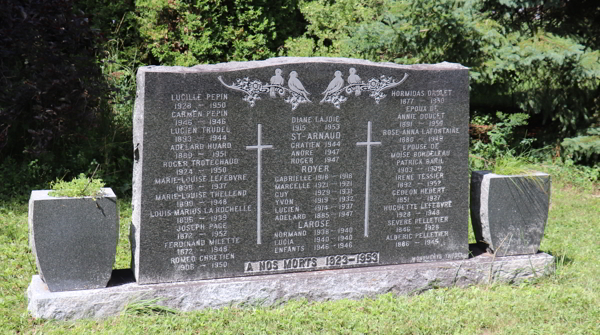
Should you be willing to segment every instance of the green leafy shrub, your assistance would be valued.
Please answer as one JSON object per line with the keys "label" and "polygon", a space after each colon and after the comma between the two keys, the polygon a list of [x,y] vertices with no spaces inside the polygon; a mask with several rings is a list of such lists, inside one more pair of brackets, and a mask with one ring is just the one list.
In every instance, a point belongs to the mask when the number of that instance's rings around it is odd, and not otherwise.
{"label": "green leafy shrub", "polygon": [[94,197],[102,196],[102,188],[106,185],[101,179],[87,178],[85,174],[81,173],[80,175],[69,182],[65,182],[64,180],[57,180],[51,183],[52,191],[48,192],[50,196],[59,197],[80,197],[89,196]]}
{"label": "green leafy shrub", "polygon": [[29,157],[44,159],[43,155],[61,157],[65,147],[87,140],[91,129],[98,125],[98,116],[101,112],[101,98],[107,89],[95,59],[95,40],[97,36],[89,27],[87,18],[72,10],[72,2],[68,0],[21,0],[4,3],[0,16],[0,63],[2,85],[0,91],[0,154],[5,157],[9,155],[18,156],[22,154]]}
{"label": "green leafy shrub", "polygon": [[[472,170],[483,170],[492,169],[496,164],[496,160],[505,157],[514,157],[527,155],[530,148],[535,139],[518,136],[517,127],[527,126],[528,115],[523,113],[507,114],[501,112],[497,112],[496,117],[496,122],[489,125],[489,129],[486,133],[487,137],[484,141],[482,138],[472,138],[470,145],[469,164]],[[485,125],[489,123],[492,118],[487,117],[476,117],[471,122],[475,124],[481,124]]]}
{"label": "green leafy shrub", "polygon": [[186,1],[151,0],[137,0],[136,5],[137,17],[141,36],[146,42],[151,55],[162,65],[173,65],[190,66],[203,63],[265,59],[276,55],[277,48],[281,46],[287,37],[293,35],[298,29],[301,21],[297,19],[296,0],[279,0],[275,1],[259,0],[208,0]]}
{"label": "green leafy shrub", "polygon": [[592,128],[587,130],[587,134],[571,138],[565,138],[560,145],[564,148],[565,155],[572,159],[574,161],[596,166],[600,165],[600,128]]}
{"label": "green leafy shrub", "polygon": [[477,11],[471,1],[461,2],[446,0],[435,1],[413,0],[406,1],[385,1],[385,9],[380,17],[374,22],[362,25],[358,28],[350,41],[359,54],[376,61],[390,61],[407,64],[424,63],[435,63],[443,61],[451,61],[472,67],[481,62],[485,52],[483,46],[499,38],[494,34],[486,34],[480,28],[479,24],[495,26],[493,22],[486,21]]}
{"label": "green leafy shrub", "polygon": [[327,0],[317,0],[313,1],[300,1],[299,7],[304,19],[308,22],[306,30],[302,36],[295,38],[289,38],[285,43],[285,47],[280,51],[280,55],[311,57],[319,56],[328,57],[356,57],[356,51],[349,42],[354,32],[361,24],[371,22],[381,15],[384,8],[382,1],[352,0],[331,1]]}
{"label": "green leafy shrub", "polygon": [[[597,37],[576,28],[581,25],[574,17],[580,17],[594,32],[600,28],[600,24],[591,20],[597,16],[597,6],[586,0],[590,13],[573,11],[576,5],[561,1],[502,1],[406,0],[402,1],[384,1],[379,4],[383,7],[374,12],[375,17],[355,23],[350,20],[350,27],[335,30],[338,34],[327,34],[329,28],[315,29],[334,46],[342,44],[337,55],[345,56],[349,52],[355,57],[409,64],[421,63],[456,62],[470,67],[471,87],[471,104],[475,109],[526,113],[537,118],[549,132],[563,136],[570,136],[594,123],[594,114],[600,107],[600,53],[595,42],[589,43],[588,38],[597,41]],[[567,19],[559,16],[564,6],[570,9],[570,15]],[[327,17],[334,18],[334,14],[327,12],[314,14],[315,18]],[[324,48],[313,44],[315,55]],[[311,25],[329,21],[313,19]],[[304,51],[312,45],[303,43]]]}

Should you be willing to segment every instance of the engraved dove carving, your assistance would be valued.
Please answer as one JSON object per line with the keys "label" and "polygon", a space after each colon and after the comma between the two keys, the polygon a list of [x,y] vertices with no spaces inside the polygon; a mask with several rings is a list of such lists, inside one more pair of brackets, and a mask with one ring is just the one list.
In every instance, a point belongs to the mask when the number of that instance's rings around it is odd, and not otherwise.
{"label": "engraved dove carving", "polygon": [[344,80],[342,77],[342,72],[340,71],[336,71],[334,75],[334,79],[330,82],[327,88],[322,94],[324,94],[324,98],[319,102],[322,103],[326,100],[329,95],[338,92],[343,88],[344,84]]}
{"label": "engraved dove carving", "polygon": [[[354,68],[350,68],[349,71],[350,75],[348,77],[348,83],[352,85],[357,85],[362,84],[361,78],[356,74],[356,69]],[[361,95],[361,90],[360,86],[358,86],[354,88],[355,93],[356,97]]]}
{"label": "engraved dove carving", "polygon": [[[271,77],[270,82],[271,85],[274,85],[283,86],[283,85],[285,81],[283,77],[281,76],[282,70],[278,68],[278,69],[275,70],[275,75]],[[271,86],[270,89],[270,96],[273,98],[277,97],[276,96],[276,92],[275,87]]]}
{"label": "engraved dove carving", "polygon": [[303,97],[309,102],[311,101],[307,96],[307,95],[311,94],[306,91],[304,87],[300,81],[297,77],[297,73],[296,71],[292,71],[289,75],[288,86],[291,91]]}
{"label": "engraved dove carving", "polygon": [[[225,82],[221,75],[216,78],[226,87],[244,93],[242,100],[249,103],[250,107],[254,107],[257,101],[261,99],[260,95],[265,93],[269,94],[271,98],[276,98],[279,94],[284,100],[284,102],[290,104],[294,110],[303,103],[313,103],[308,97],[310,94],[299,79],[297,71],[290,71],[286,88],[282,69],[276,67],[275,74],[267,83],[257,79],[252,79],[248,77],[238,78],[234,83],[230,84]],[[344,80],[342,71],[338,70],[334,71],[334,77],[329,83],[327,87],[322,93],[324,96],[320,103],[329,103],[334,104],[335,108],[340,109],[341,104],[347,101],[348,97],[342,94],[360,96],[363,91],[367,92],[370,98],[374,98],[376,105],[387,96],[384,91],[400,85],[409,77],[408,73],[404,73],[403,79],[397,80],[390,76],[382,75],[378,78],[372,78],[366,83],[358,76],[357,71],[354,67],[350,67],[347,81]]]}

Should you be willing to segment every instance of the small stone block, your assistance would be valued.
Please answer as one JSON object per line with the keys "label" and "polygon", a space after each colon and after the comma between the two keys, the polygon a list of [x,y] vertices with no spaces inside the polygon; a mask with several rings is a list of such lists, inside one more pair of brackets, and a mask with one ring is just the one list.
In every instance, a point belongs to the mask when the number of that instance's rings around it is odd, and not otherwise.
{"label": "small stone block", "polygon": [[29,203],[29,234],[30,246],[35,257],[37,266],[40,276],[48,286],[49,290],[54,292],[59,291],[80,290],[106,287],[111,275],[115,257],[119,231],[118,211],[115,193],[109,188],[104,188],[103,192],[105,196],[94,199],[90,197],[73,198],[65,197],[52,197],[48,195],[49,190],[37,190],[32,192]]}
{"label": "small stone block", "polygon": [[471,188],[471,213],[473,229],[477,241],[485,243],[499,256],[529,254],[534,254],[538,251],[548,217],[549,203],[551,187],[551,176],[542,172],[528,175],[499,175],[486,171],[474,171],[472,175]]}

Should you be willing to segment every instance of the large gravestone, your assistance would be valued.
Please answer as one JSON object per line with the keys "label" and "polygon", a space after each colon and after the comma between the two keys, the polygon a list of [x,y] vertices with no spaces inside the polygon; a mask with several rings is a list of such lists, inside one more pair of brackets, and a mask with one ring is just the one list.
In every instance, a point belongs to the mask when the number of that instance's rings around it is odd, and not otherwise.
{"label": "large gravestone", "polygon": [[192,68],[168,67],[143,67],[138,70],[138,88],[134,119],[134,144],[135,150],[132,241],[135,278],[141,284],[329,269],[463,259],[468,257],[467,227],[468,205],[468,69],[456,64],[403,66],[347,59],[305,58],[279,58],[267,61],[196,66]]}

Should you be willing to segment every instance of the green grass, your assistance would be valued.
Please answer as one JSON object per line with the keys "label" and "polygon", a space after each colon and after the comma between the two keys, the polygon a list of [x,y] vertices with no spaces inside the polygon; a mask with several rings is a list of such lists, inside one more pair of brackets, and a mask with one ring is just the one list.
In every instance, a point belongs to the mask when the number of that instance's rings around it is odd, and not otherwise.
{"label": "green grass", "polygon": [[516,157],[509,155],[504,156],[496,159],[494,167],[492,171],[493,173],[501,175],[517,175],[526,174],[534,172],[535,167],[528,163],[520,157]]}
{"label": "green grass", "polygon": [[87,178],[83,173],[69,182],[62,180],[56,180],[55,182],[51,182],[51,190],[48,195],[55,197],[82,197],[89,196],[94,197],[103,195],[101,190],[106,184],[100,179]]}
{"label": "green grass", "polygon": [[[27,203],[0,203],[0,257],[2,261],[2,279],[0,283],[0,334],[63,334],[67,333],[128,334],[362,334],[600,334],[600,218],[600,193],[598,181],[590,182],[588,173],[546,164],[539,169],[553,174],[552,204],[541,250],[556,256],[556,274],[517,285],[498,284],[474,286],[467,288],[434,289],[419,295],[407,296],[386,295],[354,301],[344,300],[319,303],[299,300],[271,307],[250,306],[182,313],[159,307],[152,301],[132,305],[119,316],[102,320],[82,320],[71,322],[32,319],[27,311],[25,293],[32,275],[36,273],[35,263],[29,249],[27,238]],[[128,239],[131,208],[129,200],[120,200],[121,218],[121,235],[115,268],[127,268],[131,259]]]}

